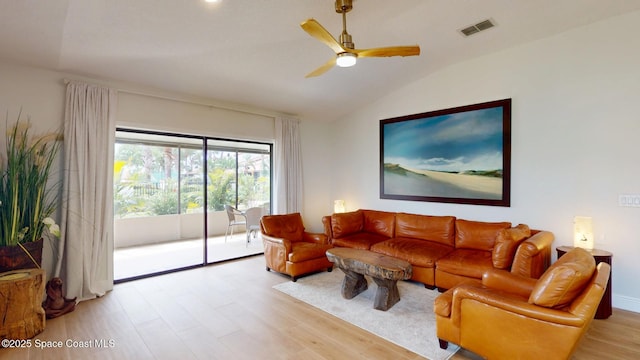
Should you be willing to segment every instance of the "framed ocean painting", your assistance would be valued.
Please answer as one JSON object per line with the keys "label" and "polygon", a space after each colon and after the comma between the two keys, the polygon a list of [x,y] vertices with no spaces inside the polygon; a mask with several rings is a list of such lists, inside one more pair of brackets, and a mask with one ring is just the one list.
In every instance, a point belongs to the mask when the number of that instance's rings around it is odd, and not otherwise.
{"label": "framed ocean painting", "polygon": [[380,198],[387,199],[440,202],[510,207],[511,118],[511,98],[494,101],[380,120]]}

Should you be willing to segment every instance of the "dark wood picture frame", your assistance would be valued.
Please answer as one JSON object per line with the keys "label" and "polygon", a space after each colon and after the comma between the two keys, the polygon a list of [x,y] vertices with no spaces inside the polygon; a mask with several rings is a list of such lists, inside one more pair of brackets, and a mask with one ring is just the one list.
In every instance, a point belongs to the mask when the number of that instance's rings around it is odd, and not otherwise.
{"label": "dark wood picture frame", "polygon": [[388,199],[468,204],[510,207],[511,161],[511,98],[380,120],[380,199]]}

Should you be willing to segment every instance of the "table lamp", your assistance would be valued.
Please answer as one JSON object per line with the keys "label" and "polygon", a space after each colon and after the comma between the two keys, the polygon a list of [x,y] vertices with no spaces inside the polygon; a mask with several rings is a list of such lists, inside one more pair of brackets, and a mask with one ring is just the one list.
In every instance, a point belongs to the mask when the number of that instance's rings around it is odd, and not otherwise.
{"label": "table lamp", "polygon": [[583,216],[574,216],[574,247],[580,247],[591,251],[594,247],[594,237],[592,225],[592,218]]}

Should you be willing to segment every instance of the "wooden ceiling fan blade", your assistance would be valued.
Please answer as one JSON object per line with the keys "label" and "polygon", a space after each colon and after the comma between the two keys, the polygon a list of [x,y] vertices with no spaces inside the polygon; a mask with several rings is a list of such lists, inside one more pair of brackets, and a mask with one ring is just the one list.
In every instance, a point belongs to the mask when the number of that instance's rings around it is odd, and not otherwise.
{"label": "wooden ceiling fan blade", "polygon": [[300,24],[303,30],[304,30],[310,35],[323,43],[331,48],[334,52],[339,53],[346,51],[335,38],[321,25],[314,19],[308,19]]}
{"label": "wooden ceiling fan blade", "polygon": [[336,65],[336,60],[337,59],[333,58],[315,70],[305,76],[306,78],[315,77],[323,74],[332,68]]}
{"label": "wooden ceiling fan blade", "polygon": [[358,57],[381,57],[404,56],[415,56],[420,54],[420,50],[419,46],[393,46],[389,47],[366,49],[360,49],[352,51],[357,54]]}

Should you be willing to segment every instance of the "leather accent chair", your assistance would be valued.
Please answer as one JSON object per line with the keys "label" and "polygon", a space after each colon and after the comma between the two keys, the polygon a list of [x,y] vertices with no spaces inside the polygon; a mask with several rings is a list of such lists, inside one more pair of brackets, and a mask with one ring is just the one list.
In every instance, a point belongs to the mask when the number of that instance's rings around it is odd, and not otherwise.
{"label": "leather accent chair", "polygon": [[294,282],[302,275],[323,270],[332,271],[333,265],[326,256],[326,251],[332,247],[326,235],[321,233],[310,233],[305,231],[300,213],[280,215],[266,215],[262,217],[260,222],[264,247],[267,271],[272,270],[289,275]]}
{"label": "leather accent chair", "polygon": [[434,308],[438,336],[441,348],[446,348],[450,341],[487,359],[568,359],[572,355],[593,318],[610,277],[610,265],[601,262],[596,268],[594,257],[584,249],[576,248],[564,255],[544,272],[540,279],[526,278],[504,270],[491,270],[484,273],[481,285],[474,282],[457,285],[435,299]]}

